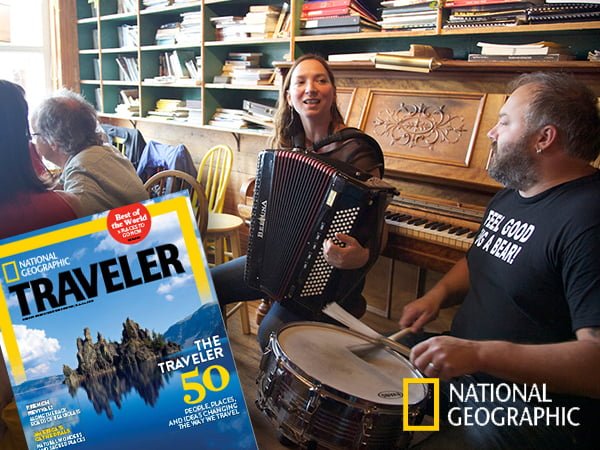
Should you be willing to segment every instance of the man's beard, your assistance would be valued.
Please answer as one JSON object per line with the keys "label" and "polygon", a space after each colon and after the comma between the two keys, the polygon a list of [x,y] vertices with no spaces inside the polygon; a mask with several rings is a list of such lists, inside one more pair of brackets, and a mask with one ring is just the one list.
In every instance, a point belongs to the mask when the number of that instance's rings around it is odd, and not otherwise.
{"label": "man's beard", "polygon": [[537,165],[535,160],[528,150],[528,138],[525,136],[516,143],[504,145],[501,151],[498,150],[496,141],[492,142],[492,156],[488,170],[488,174],[494,179],[506,187],[522,191],[526,190],[538,182],[537,170]]}

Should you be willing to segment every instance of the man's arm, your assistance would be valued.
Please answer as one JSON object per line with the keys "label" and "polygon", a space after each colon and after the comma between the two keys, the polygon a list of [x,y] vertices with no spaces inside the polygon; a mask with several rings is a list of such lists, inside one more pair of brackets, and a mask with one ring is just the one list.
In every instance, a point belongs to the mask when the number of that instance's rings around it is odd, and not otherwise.
{"label": "man's arm", "polygon": [[518,344],[502,341],[474,341],[445,336],[434,337],[413,347],[410,360],[426,375],[447,379],[457,376],[477,372],[483,372],[493,376],[517,383],[545,383],[552,392],[581,395],[600,399],[600,384],[597,379],[600,372],[600,328],[582,328],[576,332],[576,340],[562,343],[530,345]]}
{"label": "man's arm", "polygon": [[469,272],[466,258],[462,258],[453,267],[436,285],[423,296],[408,304],[404,307],[400,321],[400,326],[403,328],[410,327],[414,332],[418,332],[423,326],[437,318],[440,309],[452,306],[461,303],[469,288]]}

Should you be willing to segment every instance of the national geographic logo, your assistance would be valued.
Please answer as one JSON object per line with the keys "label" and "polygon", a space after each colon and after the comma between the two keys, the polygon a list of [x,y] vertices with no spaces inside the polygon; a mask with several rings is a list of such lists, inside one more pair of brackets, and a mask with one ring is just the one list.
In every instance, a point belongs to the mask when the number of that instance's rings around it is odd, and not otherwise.
{"label": "national geographic logo", "polygon": [[[403,390],[406,394],[406,398],[403,404],[403,431],[439,431],[440,424],[439,415],[440,406],[439,385],[439,378],[403,378]],[[410,384],[429,384],[433,385],[433,402],[434,406],[433,417],[433,425],[409,425],[409,406],[410,402],[409,395],[409,388]]]}

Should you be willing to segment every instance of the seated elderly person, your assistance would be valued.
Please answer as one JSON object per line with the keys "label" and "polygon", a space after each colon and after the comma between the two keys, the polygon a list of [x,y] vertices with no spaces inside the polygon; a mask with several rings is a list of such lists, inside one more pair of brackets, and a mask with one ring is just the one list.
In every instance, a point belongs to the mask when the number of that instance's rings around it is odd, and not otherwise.
{"label": "seated elderly person", "polygon": [[32,116],[32,134],[36,148],[43,157],[62,168],[61,180],[64,190],[77,196],[80,201],[80,217],[105,211],[120,206],[148,199],[148,195],[131,162],[114,148],[103,143],[102,135],[97,131],[97,114],[93,107],[80,95],[66,89],[62,89],[42,102]]}

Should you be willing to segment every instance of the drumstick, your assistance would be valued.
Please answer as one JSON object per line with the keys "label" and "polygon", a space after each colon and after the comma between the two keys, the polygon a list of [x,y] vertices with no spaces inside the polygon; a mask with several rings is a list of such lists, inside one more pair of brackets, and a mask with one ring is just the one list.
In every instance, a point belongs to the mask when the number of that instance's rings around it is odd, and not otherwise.
{"label": "drumstick", "polygon": [[[371,341],[375,340],[377,343],[369,344],[363,344],[375,347],[378,345],[386,346],[394,350],[407,357],[410,355],[410,348],[407,347],[387,337],[382,335],[365,324],[342,308],[338,303],[330,303],[323,308],[323,312],[329,316],[347,326],[352,330],[364,336]],[[404,329],[401,335],[400,332],[392,334],[401,336],[409,332]]]}
{"label": "drumstick", "polygon": [[[348,347],[350,351],[356,355],[361,358],[365,356],[369,353],[379,348],[385,344],[385,342],[381,341],[376,343],[372,343],[360,344]],[[412,332],[411,328],[404,328],[386,337],[388,340],[396,341],[402,337]]]}

